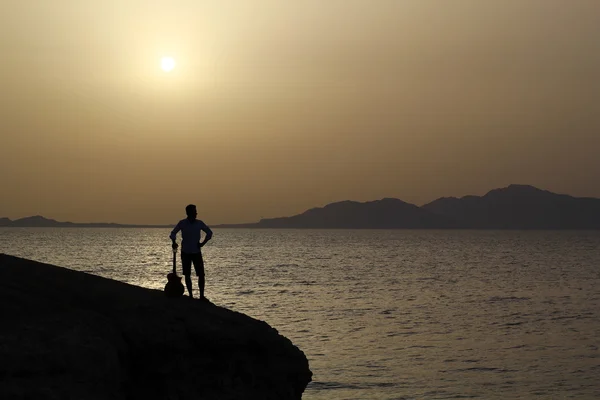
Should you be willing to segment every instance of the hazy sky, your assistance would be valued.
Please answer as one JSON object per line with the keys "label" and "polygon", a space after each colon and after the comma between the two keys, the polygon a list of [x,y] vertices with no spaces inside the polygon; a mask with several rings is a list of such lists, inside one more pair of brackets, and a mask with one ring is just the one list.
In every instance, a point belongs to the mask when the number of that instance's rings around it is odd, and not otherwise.
{"label": "hazy sky", "polygon": [[[209,224],[258,221],[261,217],[286,216],[339,200],[373,200],[391,196],[420,205],[442,196],[478,194],[516,182],[572,195],[600,197],[600,0],[307,0],[299,1],[103,0],[1,0],[0,13],[0,217],[18,218],[36,214],[73,222],[176,223],[188,202],[199,205],[199,217]],[[172,56],[178,64],[170,74],[160,70],[160,58]]]}

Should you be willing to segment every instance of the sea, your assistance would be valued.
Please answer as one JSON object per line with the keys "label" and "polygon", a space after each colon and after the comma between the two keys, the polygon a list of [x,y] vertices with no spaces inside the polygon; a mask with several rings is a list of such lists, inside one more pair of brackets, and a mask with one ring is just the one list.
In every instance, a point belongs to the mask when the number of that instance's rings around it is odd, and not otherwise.
{"label": "sea", "polygon": [[[265,321],[305,352],[314,375],[303,396],[303,400],[382,399],[600,399],[600,231],[397,230],[288,230],[216,229],[213,239],[203,249],[206,266],[206,295],[214,303]],[[173,266],[168,229],[84,228],[0,228],[0,252],[70,268],[152,289],[163,289],[166,274]]]}

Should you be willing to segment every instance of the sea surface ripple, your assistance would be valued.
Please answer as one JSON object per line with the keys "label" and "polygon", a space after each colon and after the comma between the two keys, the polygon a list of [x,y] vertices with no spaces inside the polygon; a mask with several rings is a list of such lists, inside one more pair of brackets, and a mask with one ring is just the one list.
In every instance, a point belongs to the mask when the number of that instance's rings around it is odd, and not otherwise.
{"label": "sea surface ripple", "polygon": [[[266,230],[216,229],[214,238],[204,249],[207,280],[207,295],[213,302],[268,322],[306,353],[314,376],[303,399],[455,399],[464,398],[493,399],[599,399],[600,391],[600,231],[439,231],[417,230]],[[58,265],[154,289],[162,289],[172,261],[168,229],[0,228],[0,252]]]}

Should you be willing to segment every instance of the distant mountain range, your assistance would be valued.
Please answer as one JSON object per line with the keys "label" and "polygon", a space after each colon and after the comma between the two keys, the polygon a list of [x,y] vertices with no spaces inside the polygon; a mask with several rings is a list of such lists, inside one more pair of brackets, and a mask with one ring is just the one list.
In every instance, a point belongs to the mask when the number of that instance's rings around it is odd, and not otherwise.
{"label": "distant mountain range", "polygon": [[[262,219],[258,223],[216,225],[215,228],[276,228],[349,229],[600,229],[600,199],[592,198],[578,198],[567,195],[554,193],[527,185],[511,185],[505,188],[492,190],[483,196],[466,196],[461,198],[447,197],[441,198],[420,207],[397,199],[389,198],[366,202],[345,201],[328,204],[324,207],[310,209],[301,214],[285,217]],[[7,218],[0,218],[0,226],[19,227],[171,227],[163,225],[127,225],[108,223],[84,223],[60,222],[39,216],[33,216],[12,221]]]}
{"label": "distant mountain range", "polygon": [[313,208],[301,214],[289,217],[263,219],[254,224],[224,225],[230,227],[275,228],[344,228],[348,229],[361,228],[379,228],[383,229],[408,228],[450,228],[454,226],[451,219],[441,215],[437,215],[415,205],[391,198],[385,198],[380,200],[361,203],[353,201],[345,201],[329,204],[322,208]]}
{"label": "distant mountain range", "polygon": [[7,218],[0,218],[0,227],[167,227],[163,225],[133,225],[110,223],[84,223],[60,222],[53,219],[49,219],[38,215],[36,216],[27,217],[15,220],[11,220]]}
{"label": "distant mountain range", "polygon": [[567,195],[554,193],[526,185],[511,185],[505,188],[492,190],[483,196],[467,196],[460,198],[441,198],[423,206],[422,208],[433,213],[450,218],[460,227],[471,228],[512,229],[600,229],[600,199],[592,198],[577,198]]}
{"label": "distant mountain range", "polygon": [[321,208],[314,208],[296,216],[264,219],[252,224],[222,225],[222,227],[271,228],[337,228],[360,229],[531,229],[600,229],[600,199],[592,198],[577,198],[567,195],[557,194],[527,185],[511,185],[505,188],[492,190],[483,196],[466,196],[461,198],[447,197],[441,198],[420,207],[395,199],[385,199],[361,203],[352,201],[345,201],[329,204]]}

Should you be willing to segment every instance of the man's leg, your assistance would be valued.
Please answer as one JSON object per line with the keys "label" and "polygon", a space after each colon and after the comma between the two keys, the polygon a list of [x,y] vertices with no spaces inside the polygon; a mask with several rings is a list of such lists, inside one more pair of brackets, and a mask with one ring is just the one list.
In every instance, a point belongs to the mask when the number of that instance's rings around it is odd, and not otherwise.
{"label": "man's leg", "polygon": [[189,295],[192,299],[192,296],[193,298],[192,291],[191,270],[192,258],[190,255],[182,252],[181,254],[183,274],[185,278],[185,282]]}
{"label": "man's leg", "polygon": [[203,299],[204,297],[205,281],[205,277],[203,273],[202,275],[198,277],[198,284],[200,291],[200,298]]}
{"label": "man's leg", "polygon": [[198,277],[198,284],[200,292],[200,299],[204,299],[205,283],[204,265],[202,256],[201,252],[194,256],[193,261],[196,274]]}
{"label": "man's leg", "polygon": [[186,287],[188,291],[189,295],[189,297],[193,298],[192,291],[192,283],[191,276],[192,275],[188,274],[183,276],[185,276],[185,281]]}

